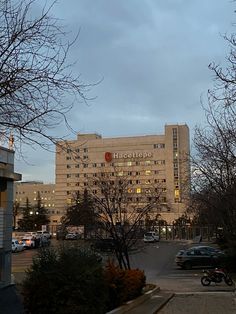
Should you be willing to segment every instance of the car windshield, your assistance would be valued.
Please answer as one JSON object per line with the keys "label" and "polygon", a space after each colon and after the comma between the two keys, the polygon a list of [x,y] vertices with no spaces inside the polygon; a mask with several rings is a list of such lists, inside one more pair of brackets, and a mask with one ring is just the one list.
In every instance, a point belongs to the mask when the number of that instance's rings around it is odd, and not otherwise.
{"label": "car windshield", "polygon": [[151,232],[149,232],[145,234],[145,236],[149,236],[149,237],[153,235]]}

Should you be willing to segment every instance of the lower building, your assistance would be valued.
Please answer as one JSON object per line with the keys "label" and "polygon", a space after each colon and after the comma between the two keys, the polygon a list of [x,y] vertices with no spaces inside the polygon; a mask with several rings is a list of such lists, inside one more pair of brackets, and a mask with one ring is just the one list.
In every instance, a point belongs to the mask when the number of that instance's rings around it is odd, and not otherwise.
{"label": "lower building", "polygon": [[[97,134],[78,134],[77,139],[57,142],[56,152],[56,173],[55,206],[57,208],[58,214],[53,217],[54,221],[60,221],[60,217],[65,214],[67,208],[71,203],[76,192],[82,192],[92,182],[92,178],[96,177],[103,172],[108,173],[112,176],[117,176],[129,178],[130,186],[130,195],[134,203],[141,202],[143,203],[148,202],[149,197],[147,195],[150,187],[159,184],[162,188],[162,194],[159,206],[155,209],[160,219],[165,220],[169,224],[182,215],[187,207],[190,187],[190,171],[189,156],[190,152],[189,141],[189,129],[187,125],[166,125],[164,134],[126,137],[108,138],[102,138],[102,136]],[[97,193],[96,184],[92,188],[93,193]]]}
{"label": "lower building", "polygon": [[[14,226],[17,230],[18,224],[18,220],[22,218],[24,208],[26,207],[26,202],[30,207],[34,208],[40,199],[41,206],[45,208],[49,219],[55,214],[57,214],[57,211],[55,207],[55,184],[49,183],[46,184],[40,181],[26,181],[24,182],[16,182],[14,185],[14,195],[15,217]],[[50,222],[51,225],[55,224],[52,219]]]}
{"label": "lower building", "polygon": [[13,205],[13,182],[21,179],[21,175],[14,173],[14,151],[1,147],[0,148],[0,287],[8,286],[11,282],[11,253],[12,227]]}

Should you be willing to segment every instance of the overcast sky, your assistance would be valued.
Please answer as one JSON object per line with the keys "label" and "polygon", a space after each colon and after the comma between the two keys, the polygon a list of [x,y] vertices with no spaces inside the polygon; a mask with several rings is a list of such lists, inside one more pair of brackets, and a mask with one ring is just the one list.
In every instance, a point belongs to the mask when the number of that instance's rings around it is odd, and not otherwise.
{"label": "overcast sky", "polygon": [[[83,103],[77,104],[68,118],[74,130],[84,133],[96,132],[105,137],[131,136],[164,133],[164,124],[185,123],[190,127],[191,136],[195,125],[204,123],[204,114],[201,107],[200,100],[213,85],[213,75],[208,68],[208,64],[213,61],[220,64],[224,64],[228,49],[227,45],[222,36],[226,33],[233,33],[233,28],[235,3],[230,0],[59,0],[52,10],[53,15],[61,19],[61,23],[66,25],[72,36],[80,30],[79,40],[72,48],[70,55],[71,61],[78,60],[77,64],[73,68],[74,72],[81,75],[81,80],[86,83],[94,83],[103,80],[89,91],[88,97],[97,97],[87,105]],[[34,152],[29,148],[25,148],[27,163],[16,156],[15,165],[15,171],[23,174],[23,181],[32,180],[38,180],[55,183],[55,155],[38,149]],[[69,139],[75,139],[75,135],[71,135]]]}

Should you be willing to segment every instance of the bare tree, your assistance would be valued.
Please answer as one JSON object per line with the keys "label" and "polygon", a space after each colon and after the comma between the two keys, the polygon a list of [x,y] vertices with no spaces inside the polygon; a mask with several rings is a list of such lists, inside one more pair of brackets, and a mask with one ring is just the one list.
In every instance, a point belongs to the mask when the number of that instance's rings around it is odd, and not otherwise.
{"label": "bare tree", "polygon": [[195,208],[197,208],[197,219],[219,226],[223,227],[224,234],[229,241],[236,237],[236,175],[236,131],[235,127],[236,123],[235,100],[236,92],[235,66],[236,62],[236,43],[235,34],[229,37],[225,36],[225,38],[230,47],[230,51],[226,61],[228,61],[225,68],[213,63],[209,65],[210,69],[215,73],[215,84],[213,89],[208,91],[208,102],[204,107],[207,123],[205,127],[197,127],[195,130],[194,144],[196,153],[193,159],[193,167],[194,171],[192,180],[194,191]]}
{"label": "bare tree", "polygon": [[110,173],[101,173],[89,183],[89,188],[95,209],[100,221],[100,228],[109,236],[113,239],[115,248],[115,254],[120,267],[122,268],[129,269],[130,267],[129,251],[134,247],[138,239],[138,234],[145,221],[147,213],[151,216],[156,217],[160,209],[162,190],[161,186],[155,187],[141,188],[140,191],[134,191],[134,187],[130,181],[130,177],[126,177],[125,175],[120,176],[121,171],[114,171],[114,175],[112,177]]}
{"label": "bare tree", "polygon": [[[69,129],[66,115],[73,105],[72,96],[87,101],[84,93],[88,87],[81,82],[79,75],[73,75],[71,69],[72,64],[67,63],[68,52],[78,37],[77,34],[72,42],[67,41],[68,34],[65,31],[64,27],[60,25],[58,20],[50,15],[50,11],[55,3],[54,0],[50,6],[45,6],[39,14],[35,15],[34,8],[38,0],[0,0],[0,136],[2,142],[7,141],[11,138],[13,133],[19,147],[21,143],[32,144],[38,144],[47,149],[47,144],[51,142],[55,143],[59,138],[50,134],[49,130],[54,128],[64,122]],[[67,104],[71,99],[71,105]]]}

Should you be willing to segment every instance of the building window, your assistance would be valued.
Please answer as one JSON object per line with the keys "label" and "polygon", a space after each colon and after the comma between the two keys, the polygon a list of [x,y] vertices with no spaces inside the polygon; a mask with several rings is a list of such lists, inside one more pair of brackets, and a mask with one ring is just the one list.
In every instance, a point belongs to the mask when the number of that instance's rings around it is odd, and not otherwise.
{"label": "building window", "polygon": [[130,161],[128,161],[127,164],[127,166],[132,166],[132,162]]}
{"label": "building window", "polygon": [[67,178],[71,178],[71,174],[67,174]]}
{"label": "building window", "polygon": [[75,173],[75,177],[79,177],[79,176],[78,172],[76,175]]}
{"label": "building window", "polygon": [[119,172],[116,174],[119,176],[123,176],[123,171]]}
{"label": "building window", "polygon": [[67,165],[67,168],[71,168],[71,165]]}
{"label": "building window", "polygon": [[85,168],[88,168],[88,164],[83,164],[84,169]]}
{"label": "building window", "polygon": [[145,173],[145,175],[150,175],[151,174],[151,170],[146,170]]}
{"label": "building window", "polygon": [[129,170],[128,175],[131,176],[132,174],[131,170],[130,172]]}
{"label": "building window", "polygon": [[154,149],[160,149],[158,148],[162,149],[165,148],[165,144],[163,143],[157,143],[159,144],[154,144]]}
{"label": "building window", "polygon": [[84,148],[84,152],[88,152],[88,148]]}
{"label": "building window", "polygon": [[67,155],[66,160],[71,160],[71,158],[72,157],[68,156]]}
{"label": "building window", "polygon": [[141,192],[141,188],[137,188],[136,191],[137,194],[140,194]]}
{"label": "building window", "polygon": [[101,163],[101,167],[105,167],[105,163]]}
{"label": "building window", "polygon": [[95,163],[93,163],[93,167],[97,167],[97,164]]}

